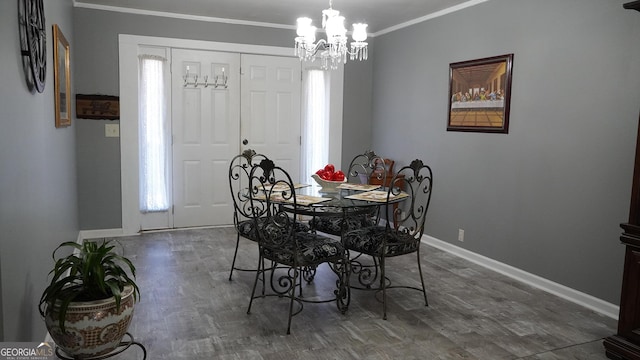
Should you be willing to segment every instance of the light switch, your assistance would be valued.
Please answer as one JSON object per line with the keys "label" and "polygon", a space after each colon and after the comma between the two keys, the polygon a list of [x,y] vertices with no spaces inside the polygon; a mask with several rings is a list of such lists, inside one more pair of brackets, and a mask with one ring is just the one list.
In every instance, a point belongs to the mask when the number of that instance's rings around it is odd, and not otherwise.
{"label": "light switch", "polygon": [[119,137],[119,124],[105,124],[105,137]]}

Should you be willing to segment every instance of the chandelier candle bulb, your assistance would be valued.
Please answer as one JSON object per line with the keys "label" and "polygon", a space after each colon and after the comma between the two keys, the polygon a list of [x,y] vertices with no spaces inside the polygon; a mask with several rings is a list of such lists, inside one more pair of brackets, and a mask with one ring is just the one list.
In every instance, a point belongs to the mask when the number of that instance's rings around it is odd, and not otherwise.
{"label": "chandelier candle bulb", "polygon": [[338,38],[346,36],[346,29],[344,26],[344,16],[337,16],[328,19],[326,27],[327,38]]}
{"label": "chandelier candle bulb", "polygon": [[306,33],[305,40],[306,42],[311,44],[315,42],[316,40],[316,32],[317,28],[314,26],[310,26],[307,30],[307,35]]}
{"label": "chandelier candle bulb", "polygon": [[367,34],[366,29],[368,25],[363,23],[354,23],[353,25],[353,29],[352,38],[357,42],[362,42],[366,40],[367,38]]}
{"label": "chandelier candle bulb", "polygon": [[312,19],[311,19],[307,17],[302,17],[297,19],[297,35],[300,37],[305,37],[307,34],[308,30],[311,26]]}

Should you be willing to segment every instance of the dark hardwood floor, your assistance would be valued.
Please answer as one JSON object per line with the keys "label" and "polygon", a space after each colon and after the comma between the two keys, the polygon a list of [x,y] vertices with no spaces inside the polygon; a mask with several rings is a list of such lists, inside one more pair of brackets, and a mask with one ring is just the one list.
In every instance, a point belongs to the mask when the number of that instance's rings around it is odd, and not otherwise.
{"label": "dark hardwood floor", "polygon": [[[399,289],[389,292],[388,320],[382,320],[381,305],[370,292],[353,290],[350,309],[346,315],[340,314],[334,303],[305,304],[303,311],[293,318],[291,335],[286,336],[287,300],[275,298],[256,299],[251,314],[246,313],[254,273],[236,271],[232,282],[228,278],[235,242],[235,231],[232,227],[148,233],[138,236],[117,238],[138,269],[137,278],[142,296],[136,308],[129,332],[147,348],[149,360],[176,359],[528,359],[606,359],[601,339],[615,332],[617,321],[423,244],[421,256],[430,305],[426,308],[419,292]],[[419,283],[415,255],[388,260],[389,277],[395,282]],[[332,292],[335,276],[327,267],[321,267],[313,284],[304,286],[305,296]],[[257,265],[257,245],[241,239],[240,265],[250,268]],[[142,351],[132,346],[116,359],[142,359]]]}

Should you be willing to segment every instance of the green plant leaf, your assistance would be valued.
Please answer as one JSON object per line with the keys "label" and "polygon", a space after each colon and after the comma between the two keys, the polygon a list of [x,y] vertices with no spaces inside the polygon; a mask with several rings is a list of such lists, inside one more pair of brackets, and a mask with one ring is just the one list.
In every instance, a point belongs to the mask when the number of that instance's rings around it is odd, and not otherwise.
{"label": "green plant leaf", "polygon": [[[133,287],[134,301],[138,301],[140,294],[139,288],[135,282],[135,267],[131,261],[125,257],[116,253],[116,247],[106,240],[100,241],[85,241],[81,244],[71,241],[62,243],[53,251],[54,267],[49,273],[52,279],[43,292],[39,304],[39,313],[44,317],[46,313],[56,308],[60,316],[59,322],[60,328],[64,331],[64,317],[71,302],[105,299],[113,296],[119,309],[123,288],[128,285]],[[59,257],[58,252],[65,248],[73,250],[71,254]]]}

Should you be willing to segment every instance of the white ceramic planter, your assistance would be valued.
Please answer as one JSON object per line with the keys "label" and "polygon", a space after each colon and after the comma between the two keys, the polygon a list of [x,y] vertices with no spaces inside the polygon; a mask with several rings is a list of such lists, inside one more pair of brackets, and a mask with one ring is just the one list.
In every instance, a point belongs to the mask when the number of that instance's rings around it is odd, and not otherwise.
{"label": "white ceramic planter", "polygon": [[115,298],[86,302],[73,302],[69,305],[66,315],[64,334],[60,329],[58,319],[58,307],[54,306],[51,312],[47,309],[45,317],[46,326],[55,343],[68,355],[78,359],[94,357],[109,353],[117,347],[127,331],[133,315],[134,304],[133,287],[127,286],[123,291],[119,310],[116,311]]}

